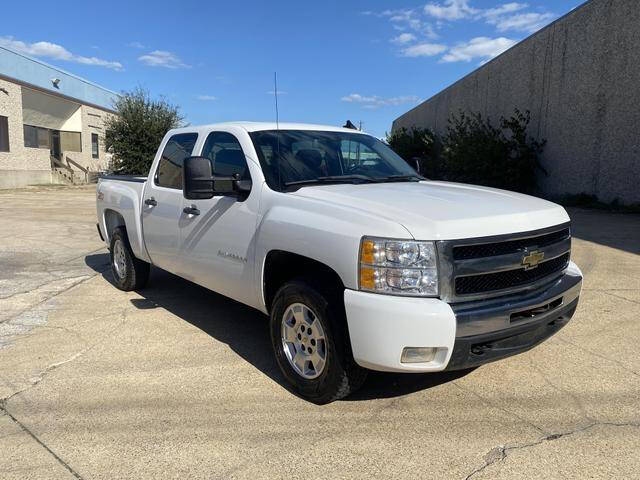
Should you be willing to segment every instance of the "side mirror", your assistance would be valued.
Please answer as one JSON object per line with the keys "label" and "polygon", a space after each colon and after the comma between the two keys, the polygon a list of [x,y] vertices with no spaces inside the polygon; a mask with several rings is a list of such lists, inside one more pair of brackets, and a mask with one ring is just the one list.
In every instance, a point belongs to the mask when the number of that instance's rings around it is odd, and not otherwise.
{"label": "side mirror", "polygon": [[205,157],[189,157],[184,160],[183,167],[183,194],[186,199],[211,199],[214,195],[225,196],[236,196],[241,198],[246,197],[251,190],[252,186],[251,180],[241,180],[239,173],[232,176],[213,176],[211,161]]}
{"label": "side mirror", "polygon": [[184,198],[193,200],[202,199],[211,199],[214,195],[214,184],[212,176],[212,170],[211,161],[205,157],[189,157],[184,160],[183,167],[183,192]]}

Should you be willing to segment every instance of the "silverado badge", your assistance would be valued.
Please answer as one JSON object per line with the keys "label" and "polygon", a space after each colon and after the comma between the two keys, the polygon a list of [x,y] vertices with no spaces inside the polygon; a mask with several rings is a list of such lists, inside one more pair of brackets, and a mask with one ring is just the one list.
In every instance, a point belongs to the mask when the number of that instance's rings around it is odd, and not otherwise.
{"label": "silverado badge", "polygon": [[529,270],[537,267],[539,263],[543,260],[545,255],[544,252],[538,251],[533,251],[525,255],[522,260],[522,264],[525,268],[525,270]]}

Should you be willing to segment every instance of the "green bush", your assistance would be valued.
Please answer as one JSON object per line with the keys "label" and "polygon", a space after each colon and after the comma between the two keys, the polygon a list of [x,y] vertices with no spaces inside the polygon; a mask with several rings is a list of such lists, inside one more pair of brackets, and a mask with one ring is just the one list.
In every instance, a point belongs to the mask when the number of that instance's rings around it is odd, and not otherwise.
{"label": "green bush", "polygon": [[147,175],[162,139],[169,130],[180,126],[182,122],[178,107],[174,106],[163,100],[152,100],[148,92],[140,87],[131,92],[125,93],[115,102],[114,109],[118,115],[111,116],[105,123],[105,148],[113,154],[111,167],[116,174]]}
{"label": "green bush", "polygon": [[538,172],[546,173],[540,164],[539,157],[543,150],[546,141],[537,141],[528,135],[527,131],[530,121],[530,112],[523,113],[516,109],[510,118],[500,117],[498,128],[479,114],[468,114],[464,112],[450,116],[446,133],[441,139],[428,130],[414,129],[410,132],[405,129],[401,129],[388,137],[389,144],[397,153],[413,165],[413,158],[418,155],[421,159],[421,172],[429,178],[482,185],[527,193],[536,192]]}
{"label": "green bush", "polygon": [[415,169],[417,161],[418,171],[429,178],[436,178],[442,176],[442,172],[439,164],[439,140],[436,134],[429,129],[413,127],[409,130],[404,127],[387,135],[386,141],[396,153],[406,160]]}

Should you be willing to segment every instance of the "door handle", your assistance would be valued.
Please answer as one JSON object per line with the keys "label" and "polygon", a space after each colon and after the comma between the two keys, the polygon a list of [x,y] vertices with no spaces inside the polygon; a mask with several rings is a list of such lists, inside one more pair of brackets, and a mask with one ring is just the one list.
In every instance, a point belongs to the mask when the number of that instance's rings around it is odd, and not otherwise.
{"label": "door handle", "polygon": [[183,210],[184,213],[190,215],[194,215],[196,216],[200,214],[200,212],[198,208],[196,206],[192,205],[193,206],[185,207]]}
{"label": "door handle", "polygon": [[150,206],[157,206],[157,201],[152,197],[148,199],[147,199],[144,201],[145,205]]}

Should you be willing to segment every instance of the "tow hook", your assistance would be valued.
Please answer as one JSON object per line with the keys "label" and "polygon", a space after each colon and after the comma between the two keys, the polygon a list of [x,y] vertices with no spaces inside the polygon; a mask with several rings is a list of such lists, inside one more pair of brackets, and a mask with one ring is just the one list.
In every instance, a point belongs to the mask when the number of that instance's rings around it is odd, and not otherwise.
{"label": "tow hook", "polygon": [[471,351],[472,354],[481,356],[482,355],[487,351],[492,349],[492,348],[491,344],[480,344],[472,346]]}

